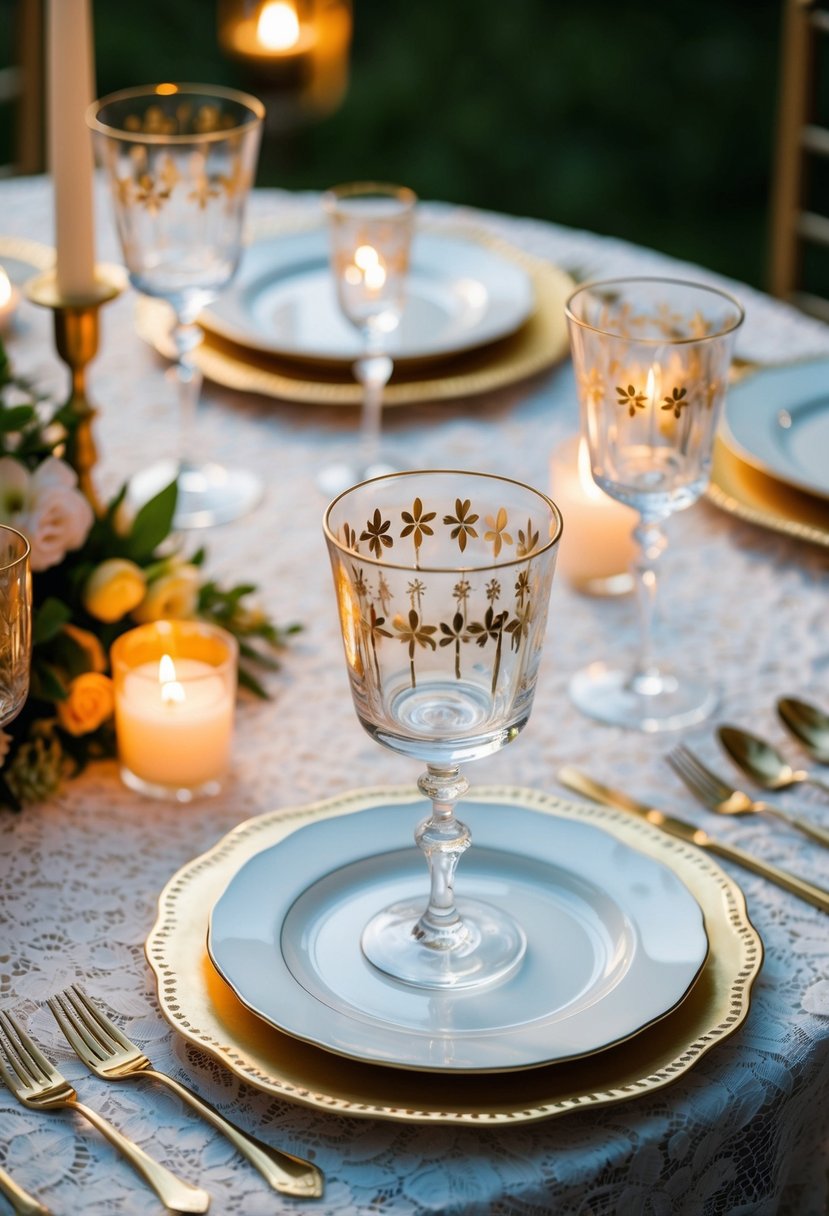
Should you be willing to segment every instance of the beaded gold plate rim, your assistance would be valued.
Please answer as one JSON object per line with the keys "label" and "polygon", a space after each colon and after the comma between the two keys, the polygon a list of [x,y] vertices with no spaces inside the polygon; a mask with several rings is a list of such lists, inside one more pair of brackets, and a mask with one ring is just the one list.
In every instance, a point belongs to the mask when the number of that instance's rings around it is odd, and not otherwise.
{"label": "beaded gold plate rim", "polygon": [[715,442],[711,481],[705,495],[718,508],[746,522],[823,547],[829,547],[829,503],[788,485],[746,463],[721,434]]}
{"label": "beaded gold plate rim", "polygon": [[275,1031],[246,1010],[211,965],[205,948],[209,910],[234,872],[248,858],[308,822],[373,806],[405,804],[415,796],[410,786],[357,791],[308,806],[273,812],[244,822],[171,878],[159,897],[158,916],[146,943],[146,954],[157,981],[160,1008],[165,1018],[188,1042],[214,1056],[241,1079],[274,1096],[317,1110],[352,1116],[405,1122],[494,1126],[543,1120],[586,1107],[604,1106],[656,1091],[681,1077],[711,1049],[736,1031],[749,1012],[752,986],[762,965],[762,942],[748,917],[741,889],[709,856],[649,825],[607,808],[569,803],[535,790],[496,786],[475,789],[475,801],[513,804],[542,813],[579,817],[673,868],[701,905],[711,948],[697,983],[681,1005],[643,1033],[614,1048],[574,1061],[521,1072],[461,1076],[391,1069],[339,1057]]}
{"label": "beaded gold plate rim", "polygon": [[[552,263],[532,255],[475,225],[467,224],[429,224],[428,231],[472,240],[525,268],[532,282],[536,305],[530,317],[514,334],[467,353],[435,360],[412,360],[410,366],[395,374],[384,392],[384,406],[393,407],[460,399],[503,388],[537,374],[565,358],[570,348],[563,306],[576,285],[570,275]],[[354,407],[360,404],[362,390],[345,369],[267,355],[236,344],[209,330],[194,355],[204,376],[223,387],[302,404]],[[172,356],[169,307],[163,302],[139,296],[136,308],[136,328],[141,337],[167,358]],[[256,225],[256,234],[273,234],[285,227]],[[311,224],[295,224],[286,231],[305,231]]]}

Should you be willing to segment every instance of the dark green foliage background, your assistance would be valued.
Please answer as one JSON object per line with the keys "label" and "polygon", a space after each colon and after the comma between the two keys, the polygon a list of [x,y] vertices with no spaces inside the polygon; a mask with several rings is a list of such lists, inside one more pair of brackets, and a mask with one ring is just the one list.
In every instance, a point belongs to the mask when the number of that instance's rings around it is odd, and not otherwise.
{"label": "dark green foliage background", "polygon": [[[340,112],[287,138],[267,140],[258,181],[294,189],[324,187],[339,180],[376,176],[408,182],[423,198],[436,198],[540,218],[632,239],[762,286],[766,280],[769,183],[772,171],[782,0],[623,0],[356,0],[351,89]],[[215,0],[143,0],[137,5],[94,0],[98,92],[169,78],[232,83],[256,89],[259,82],[222,56],[217,45]]]}

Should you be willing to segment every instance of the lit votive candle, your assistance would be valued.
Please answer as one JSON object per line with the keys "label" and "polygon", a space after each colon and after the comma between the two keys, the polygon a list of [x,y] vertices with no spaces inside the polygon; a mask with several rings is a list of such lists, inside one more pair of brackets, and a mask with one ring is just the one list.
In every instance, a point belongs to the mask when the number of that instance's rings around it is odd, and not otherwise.
{"label": "lit votive candle", "polygon": [[637,512],[609,496],[597,486],[592,477],[586,441],[578,435],[560,445],[553,453],[551,461],[551,492],[564,517],[564,528],[556,568],[577,589],[587,594],[600,595],[624,594],[633,587],[630,567],[635,551],[632,531],[637,522]]}
{"label": "lit votive candle", "polygon": [[133,629],[116,640],[110,653],[115,692],[115,723],[122,780],[131,788],[148,795],[183,802],[218,792],[229,767],[235,701],[238,646],[233,636],[215,626],[193,621],[160,621]]}

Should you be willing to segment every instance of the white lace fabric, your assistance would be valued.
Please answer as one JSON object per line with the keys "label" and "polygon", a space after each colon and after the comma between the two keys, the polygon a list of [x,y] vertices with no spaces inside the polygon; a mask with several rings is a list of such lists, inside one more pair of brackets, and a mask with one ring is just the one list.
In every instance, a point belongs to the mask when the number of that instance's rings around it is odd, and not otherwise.
{"label": "white lace fabric", "polygon": [[[733,866],[767,955],[746,1024],[670,1087],[644,1098],[504,1130],[414,1126],[319,1113],[262,1094],[183,1041],[161,1017],[143,945],[156,916],[156,897],[172,874],[245,818],[369,786],[414,781],[419,768],[375,745],[359,727],[350,701],[321,526],[322,503],[313,474],[354,432],[354,412],[248,397],[206,384],[199,432],[204,451],[259,473],[269,486],[266,501],[248,518],[193,539],[208,546],[209,570],[219,578],[256,581],[273,616],[305,625],[269,684],[272,700],[239,703],[232,778],[220,797],[186,808],[147,801],[121,787],[114,762],[95,765],[47,803],[0,815],[0,1006],[15,1010],[85,1099],[166,1165],[212,1192],[212,1212],[255,1216],[279,1212],[389,1216],[574,1213],[584,1216],[757,1213],[825,1216],[829,1199],[829,924],[824,913]],[[660,648],[704,671],[722,690],[718,720],[746,724],[796,754],[774,712],[775,697],[788,692],[827,702],[829,655],[828,551],[737,521],[704,501],[671,520],[661,589]],[[827,854],[795,833],[756,817],[711,820],[673,776],[662,758],[673,740],[625,732],[585,720],[569,703],[565,685],[575,669],[594,658],[633,652],[636,625],[633,601],[584,599],[559,578],[553,591],[546,648],[533,715],[522,737],[499,755],[468,768],[471,782],[523,785],[560,794],[554,774],[565,761],[697,822],[718,835],[827,887]],[[537,379],[480,399],[388,410],[383,424],[412,465],[501,471],[547,489],[552,448],[578,428],[571,369],[564,365]],[[167,1092],[145,1081],[109,1085],[91,1076],[73,1055],[42,1002],[76,980],[104,1002],[158,1067],[182,1078],[236,1122],[267,1141],[316,1161],[327,1178],[325,1198],[305,1203],[277,1196],[227,1142]],[[0,1089],[0,1164],[58,1213],[154,1213],[160,1206],[148,1188],[92,1129],[72,1115],[29,1112]],[[98,486],[105,492],[176,444],[178,419],[162,361],[133,334],[134,297],[128,292],[101,313],[101,348],[88,376],[97,408]],[[624,243],[543,223],[431,205],[432,213],[484,226],[520,247],[584,274],[659,273],[723,282],[708,273]],[[829,354],[829,330],[741,285],[728,284],[748,309],[737,353],[771,362]],[[8,345],[14,367],[56,393],[65,391],[65,371],[54,352],[49,315],[25,304]],[[4,233],[51,242],[51,192],[45,178],[0,184]],[[253,215],[309,214],[317,200],[261,190],[253,197]],[[99,258],[118,261],[104,192],[97,197]],[[829,802],[800,789],[779,797],[829,826]],[[704,758],[727,770],[709,722],[686,736]]]}

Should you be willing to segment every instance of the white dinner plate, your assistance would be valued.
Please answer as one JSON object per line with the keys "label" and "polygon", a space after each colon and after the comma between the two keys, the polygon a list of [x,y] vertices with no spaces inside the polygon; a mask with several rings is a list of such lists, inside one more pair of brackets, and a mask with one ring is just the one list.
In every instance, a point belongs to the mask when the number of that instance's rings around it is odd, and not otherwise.
{"label": "white dinner plate", "polygon": [[401,899],[428,897],[426,864],[410,839],[425,804],[413,801],[411,805],[373,808],[306,825],[241,865],[212,910],[207,945],[212,961],[241,1001],[254,1013],[280,1030],[339,1054],[378,1064],[425,1070],[480,1072],[529,1068],[590,1054],[630,1037],[677,1006],[689,990],[705,961],[708,945],[700,907],[672,870],[590,824],[512,806],[465,802],[463,817],[471,827],[474,844],[461,862],[456,887],[460,911],[466,894],[507,908],[528,933],[527,953],[516,971],[500,983],[448,993],[422,990],[394,981],[373,968],[360,953],[360,930],[377,910]]}
{"label": "white dinner plate", "polygon": [[[339,313],[330,267],[328,239],[324,228],[260,236],[245,251],[232,285],[199,319],[204,328],[247,348],[274,355],[319,361],[353,361],[362,352],[358,332]],[[407,284],[406,306],[400,326],[389,342],[388,353],[398,360],[445,356],[480,347],[517,330],[535,308],[531,276],[522,266],[481,243],[463,237],[425,231],[415,235]]]}
{"label": "white dinner plate", "polygon": [[746,463],[802,491],[823,497],[829,497],[829,359],[811,361],[764,368],[747,376],[728,390],[724,419],[725,440]]}

